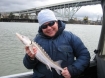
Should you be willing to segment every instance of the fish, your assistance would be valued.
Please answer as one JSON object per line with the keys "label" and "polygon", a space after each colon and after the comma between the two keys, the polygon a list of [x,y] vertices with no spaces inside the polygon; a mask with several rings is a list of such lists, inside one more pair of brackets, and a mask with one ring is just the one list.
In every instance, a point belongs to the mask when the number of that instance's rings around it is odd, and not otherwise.
{"label": "fish", "polygon": [[51,70],[49,71],[52,71],[51,68],[54,68],[59,75],[61,75],[61,71],[64,69],[61,67],[62,60],[57,61],[53,61],[45,51],[39,44],[31,40],[27,37],[18,33],[16,33],[16,35],[22,43],[26,46],[28,46],[31,52],[34,53],[33,51],[33,47],[36,47],[37,49],[37,51],[35,57],[36,58],[41,62],[46,65],[47,68]]}

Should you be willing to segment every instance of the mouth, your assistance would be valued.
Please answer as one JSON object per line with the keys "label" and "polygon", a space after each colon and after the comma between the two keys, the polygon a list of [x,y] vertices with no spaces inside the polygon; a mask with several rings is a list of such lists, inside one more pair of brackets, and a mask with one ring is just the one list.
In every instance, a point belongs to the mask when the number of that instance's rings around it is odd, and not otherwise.
{"label": "mouth", "polygon": [[21,35],[17,33],[16,32],[16,36],[21,40],[22,40],[22,35]]}
{"label": "mouth", "polygon": [[17,32],[16,35],[23,44],[27,45],[32,44],[31,40],[27,37],[19,34]]}

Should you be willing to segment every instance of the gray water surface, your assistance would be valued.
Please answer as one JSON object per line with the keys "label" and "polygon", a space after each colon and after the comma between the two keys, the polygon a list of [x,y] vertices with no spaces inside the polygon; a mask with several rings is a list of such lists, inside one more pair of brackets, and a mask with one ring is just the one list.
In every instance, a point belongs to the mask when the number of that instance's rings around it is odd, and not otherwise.
{"label": "gray water surface", "polygon": [[[38,25],[40,24],[36,23],[22,23],[6,22],[0,22],[0,76],[2,76],[14,74],[26,72],[31,71],[33,70],[29,70],[24,67],[23,62],[23,58],[25,54],[24,46],[19,40],[16,36],[15,34],[16,32],[24,35],[30,38],[31,39],[33,39],[37,33],[38,29]],[[97,49],[99,37],[101,29],[101,26],[99,25],[95,26],[97,25],[89,25],[67,24],[65,30],[70,31],[80,37],[81,39],[84,43],[88,49],[91,55],[91,60],[93,59],[95,55],[93,51],[95,50],[93,49]]]}

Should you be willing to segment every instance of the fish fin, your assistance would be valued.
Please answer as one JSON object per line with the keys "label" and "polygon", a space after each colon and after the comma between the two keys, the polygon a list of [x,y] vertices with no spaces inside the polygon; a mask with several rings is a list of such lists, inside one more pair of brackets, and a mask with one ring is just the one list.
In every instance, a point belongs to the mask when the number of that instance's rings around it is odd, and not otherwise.
{"label": "fish fin", "polygon": [[48,63],[46,66],[48,70],[49,68],[51,72],[52,71],[50,65]]}
{"label": "fish fin", "polygon": [[[57,65],[61,67],[62,60],[59,60],[55,62]],[[58,74],[61,75],[61,74],[60,70],[56,69],[55,69]]]}
{"label": "fish fin", "polygon": [[62,60],[57,60],[59,61],[54,62],[61,67]]}
{"label": "fish fin", "polygon": [[55,69],[58,74],[61,75],[61,74],[60,70],[56,69]]}
{"label": "fish fin", "polygon": [[32,51],[33,46],[30,45],[29,48],[32,54],[34,54],[33,49]]}

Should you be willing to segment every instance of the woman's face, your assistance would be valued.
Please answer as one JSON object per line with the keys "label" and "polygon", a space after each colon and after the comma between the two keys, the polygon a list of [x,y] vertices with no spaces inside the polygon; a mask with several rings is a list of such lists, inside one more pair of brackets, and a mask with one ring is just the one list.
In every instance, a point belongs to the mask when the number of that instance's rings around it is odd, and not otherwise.
{"label": "woman's face", "polygon": [[57,21],[51,21],[44,23],[42,26],[42,30],[45,35],[51,37],[55,36],[56,32],[57,34],[58,29],[58,25]]}

